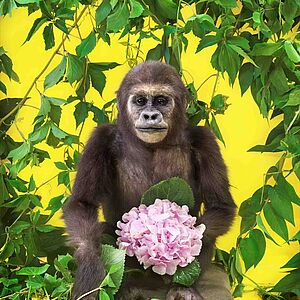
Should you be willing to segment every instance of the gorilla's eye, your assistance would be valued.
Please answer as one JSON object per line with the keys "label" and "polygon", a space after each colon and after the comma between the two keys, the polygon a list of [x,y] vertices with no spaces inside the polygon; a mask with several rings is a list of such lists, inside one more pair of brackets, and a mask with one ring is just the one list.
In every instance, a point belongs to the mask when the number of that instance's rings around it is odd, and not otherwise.
{"label": "gorilla's eye", "polygon": [[155,98],[155,102],[159,105],[164,106],[168,103],[168,99],[166,97],[162,96],[159,96]]}
{"label": "gorilla's eye", "polygon": [[143,106],[147,103],[147,99],[144,97],[138,97],[135,102],[137,102],[135,103],[139,106]]}

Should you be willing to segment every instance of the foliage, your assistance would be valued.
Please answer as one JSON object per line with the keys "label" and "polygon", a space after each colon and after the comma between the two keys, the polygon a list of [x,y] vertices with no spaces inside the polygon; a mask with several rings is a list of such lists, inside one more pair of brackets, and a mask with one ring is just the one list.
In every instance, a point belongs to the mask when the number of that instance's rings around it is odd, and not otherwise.
{"label": "foliage", "polygon": [[156,199],[167,199],[171,201],[176,203],[181,206],[186,204],[191,210],[194,206],[194,198],[191,187],[182,179],[177,177],[174,177],[169,179],[162,181],[156,184],[151,187],[143,194],[141,202],[146,205],[150,205],[154,203]]}
{"label": "foliage", "polygon": [[[88,92],[94,88],[101,96],[107,82],[105,72],[120,65],[115,62],[93,62],[87,56],[101,43],[110,44],[111,35],[117,34],[126,50],[127,63],[132,67],[143,59],[163,60],[174,66],[183,77],[191,96],[187,111],[190,122],[195,125],[202,121],[213,130],[219,140],[225,144],[222,134],[217,122],[217,115],[225,113],[229,105],[225,95],[216,93],[216,86],[220,75],[228,77],[230,86],[238,81],[242,95],[249,89],[263,117],[278,120],[279,124],[270,131],[265,144],[252,147],[249,151],[279,153],[281,158],[265,175],[263,186],[241,205],[239,213],[242,219],[240,232],[235,247],[228,253],[217,249],[216,259],[225,266],[234,290],[234,296],[241,296],[243,292],[245,272],[253,266],[257,266],[265,254],[267,238],[280,247],[280,243],[299,243],[300,235],[290,236],[287,224],[295,225],[295,208],[299,206],[300,200],[288,179],[293,176],[300,178],[300,71],[299,38],[298,34],[300,5],[299,0],[228,0],[224,1],[164,0],[104,0],[100,2],[89,0],[1,0],[0,5],[0,15],[13,14],[14,10],[25,6],[29,14],[36,12],[39,16],[32,25],[24,42],[30,42],[33,35],[42,34],[46,50],[54,53],[33,81],[23,98],[6,98],[0,101],[0,159],[0,225],[1,297],[21,299],[22,295],[36,293],[63,299],[68,298],[72,276],[68,268],[69,258],[64,242],[63,229],[49,225],[49,221],[62,206],[70,194],[70,174],[75,172],[82,148],[81,133],[87,119],[91,115],[96,125],[114,121],[115,99],[111,99],[101,108],[94,104]],[[44,161],[50,159],[49,154],[38,147],[44,143],[56,149],[64,148],[64,161],[54,162],[58,172],[53,178],[49,178],[45,183],[55,179],[65,188],[65,192],[51,199],[43,199],[39,195],[40,186],[36,186],[34,177],[23,178],[20,173],[27,168],[44,165]],[[210,46],[214,51],[210,63],[216,71],[198,87],[187,81],[180,57],[189,46],[189,38],[192,34],[200,41],[196,53]],[[257,287],[264,298],[279,299],[295,294],[299,296],[299,258],[296,254],[283,268],[289,268],[288,274],[270,288]],[[25,138],[17,123],[17,115],[42,77],[44,81],[40,108],[34,119],[31,133]],[[71,134],[60,128],[62,112],[71,105],[75,105],[73,117],[79,130],[78,135]],[[19,81],[8,54],[0,47],[0,70],[10,79]],[[51,94],[51,86],[70,84],[75,92],[67,99],[60,99]],[[211,79],[215,79],[210,104],[198,98],[198,90]],[[86,14],[90,17],[92,25],[89,34],[83,38],[80,33],[80,21]],[[80,38],[75,53],[66,47],[65,41],[74,39],[75,30]],[[144,39],[152,39],[157,45],[145,54],[140,50]],[[9,134],[9,129],[13,123],[17,129],[23,141],[14,141]],[[0,81],[0,92],[7,94],[7,86]],[[53,65],[53,57],[62,57],[58,65]],[[182,13],[185,9],[191,14],[187,17]],[[46,256],[49,267],[43,263]],[[44,200],[49,204],[43,207]]]}

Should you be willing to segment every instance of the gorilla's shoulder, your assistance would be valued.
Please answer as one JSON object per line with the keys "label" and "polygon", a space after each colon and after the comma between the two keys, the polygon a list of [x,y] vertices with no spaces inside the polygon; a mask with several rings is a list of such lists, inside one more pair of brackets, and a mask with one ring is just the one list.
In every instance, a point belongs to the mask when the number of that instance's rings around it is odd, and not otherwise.
{"label": "gorilla's shoulder", "polygon": [[115,137],[116,135],[117,129],[116,125],[112,124],[105,124],[103,125],[97,126],[94,130],[91,136],[91,138],[103,139],[110,138],[110,139]]}
{"label": "gorilla's shoulder", "polygon": [[191,143],[192,147],[196,148],[200,148],[200,149],[212,147],[217,147],[216,139],[215,136],[212,131],[208,127],[204,126],[189,126],[189,136]]}
{"label": "gorilla's shoulder", "polygon": [[110,124],[105,124],[95,128],[90,137],[86,146],[85,150],[89,149],[96,150],[107,149],[111,148],[115,140],[117,130],[116,125]]}

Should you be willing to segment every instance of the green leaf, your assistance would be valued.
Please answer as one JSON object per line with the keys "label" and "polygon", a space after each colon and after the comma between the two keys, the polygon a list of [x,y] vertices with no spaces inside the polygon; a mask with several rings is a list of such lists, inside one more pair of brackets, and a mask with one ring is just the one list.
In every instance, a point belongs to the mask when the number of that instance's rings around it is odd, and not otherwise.
{"label": "green leaf", "polygon": [[48,116],[49,116],[49,117],[55,124],[59,126],[60,121],[62,112],[62,110],[59,106],[51,105],[51,110]]}
{"label": "green leaf", "polygon": [[62,184],[66,186],[67,187],[68,187],[70,183],[69,172],[70,171],[63,171],[59,173],[58,176],[58,185]]}
{"label": "green leaf", "polygon": [[75,11],[65,7],[63,7],[59,8],[56,12],[56,16],[59,18],[64,19],[73,20]]}
{"label": "green leaf", "polygon": [[92,111],[94,115],[93,119],[98,125],[105,124],[109,122],[109,120],[104,111],[93,105],[91,108],[91,112]]}
{"label": "green leaf", "polygon": [[275,244],[278,246],[280,246],[272,237],[266,228],[264,224],[260,214],[257,214],[256,217],[256,222],[258,227],[264,232],[265,236]]}
{"label": "green leaf", "polygon": [[123,2],[123,3],[119,5],[116,11],[112,14],[108,16],[107,21],[107,31],[117,32],[125,26],[128,22],[128,21],[130,14],[126,1]]}
{"label": "green leaf", "polygon": [[[17,112],[11,113],[11,112],[19,103],[19,102],[23,100],[20,98],[5,98],[1,100],[0,101],[0,118],[2,118],[8,114],[9,113],[10,113],[10,117],[7,118],[5,122],[3,122],[0,126],[0,131],[6,132],[13,122],[15,116]],[[0,143],[0,144],[2,147],[4,143]],[[14,144],[13,140],[10,144]],[[8,139],[8,136],[5,138]]]}
{"label": "green leaf", "polygon": [[104,0],[98,7],[96,11],[96,16],[95,14],[96,20],[96,24],[98,27],[100,23],[105,20],[111,11],[112,7],[111,8],[110,1],[108,0]]}
{"label": "green leaf", "polygon": [[96,36],[94,31],[92,31],[76,48],[76,52],[79,57],[80,59],[88,54],[95,48],[96,44]]}
{"label": "green leaf", "polygon": [[186,23],[184,29],[186,33],[190,32],[192,30],[195,36],[199,37],[202,39],[205,35],[205,34],[209,32],[216,31],[216,28],[213,20],[212,17],[207,14],[198,14],[189,18]]}
{"label": "green leaf", "polygon": [[59,19],[60,20],[56,20],[54,23],[55,26],[59,29],[66,34],[69,34],[69,32],[65,22],[65,20]]}
{"label": "green leaf", "polygon": [[182,179],[178,177],[175,177],[162,181],[156,184],[151,187],[144,193],[140,202],[146,205],[150,205],[154,203],[156,199],[167,199],[172,202],[176,202],[179,206],[186,205],[191,209],[194,207],[194,198],[192,190],[190,186]]}
{"label": "green leaf", "polygon": [[104,71],[112,69],[120,65],[119,63],[113,62],[101,62],[97,63],[93,63],[96,64],[98,66],[99,70]]}
{"label": "green leaf", "polygon": [[144,10],[144,9],[143,5],[138,2],[139,1],[133,0],[129,0],[131,9],[130,11],[130,15],[129,18],[136,18],[141,16]]}
{"label": "green leaf", "polygon": [[298,231],[291,239],[290,241],[300,241],[300,231]]}
{"label": "green leaf", "polygon": [[110,273],[108,273],[104,279],[101,284],[102,287],[105,286],[112,288],[115,288],[116,287],[110,275]]}
{"label": "green leaf", "polygon": [[214,96],[211,101],[210,106],[215,111],[216,115],[217,113],[224,114],[226,108],[225,103],[225,98],[222,94],[218,94]]}
{"label": "green leaf", "polygon": [[294,225],[295,225],[294,218],[293,209],[291,201],[287,195],[283,193],[282,192],[278,186],[274,187],[276,188],[271,188],[269,191],[269,197],[271,201],[272,207],[278,215],[282,217],[289,222]]}
{"label": "green leaf", "polygon": [[[241,62],[241,61],[237,53],[237,52],[232,49],[232,46],[237,47],[233,45],[226,45],[221,48],[221,49],[219,57],[219,66],[221,66],[221,70],[222,72],[226,71],[228,74],[231,85],[233,85],[236,77],[240,68]],[[216,67],[212,58],[211,62],[214,67]]]}
{"label": "green leaf", "polygon": [[284,106],[284,107],[287,106],[295,106],[300,105],[300,88],[295,87],[289,94],[288,100]]}
{"label": "green leaf", "polygon": [[50,128],[50,124],[49,123],[45,123],[45,124],[41,126],[41,127],[36,130],[33,131],[29,136],[29,140],[34,144],[38,143],[45,139],[48,134]]}
{"label": "green leaf", "polygon": [[288,235],[288,231],[287,226],[285,221],[282,217],[278,216],[272,207],[271,203],[267,203],[264,207],[263,212],[264,210],[264,215],[267,222],[273,231],[275,232],[287,242],[288,242],[289,238]]}
{"label": "green leaf", "polygon": [[239,36],[233,36],[229,38],[228,37],[228,41],[227,39],[228,44],[234,45],[247,51],[251,50],[250,49],[249,42],[246,38]]}
{"label": "green leaf", "polygon": [[67,62],[68,61],[67,73],[66,75],[67,79],[71,84],[82,79],[84,75],[84,69],[85,63],[83,59],[81,59],[74,55],[70,54],[68,54],[67,58],[68,58]]}
{"label": "green leaf", "polygon": [[68,169],[66,165],[62,162],[54,162],[55,165],[58,169],[63,170],[67,170]]}
{"label": "green leaf", "polygon": [[189,287],[190,286],[198,279],[201,271],[201,268],[198,259],[196,258],[190,264],[183,268],[179,267],[178,267],[174,275],[173,276],[173,283],[175,283]]}
{"label": "green leaf", "polygon": [[284,266],[280,267],[282,268],[296,268],[300,269],[300,253],[295,254]]}
{"label": "green leaf", "polygon": [[38,3],[40,1],[38,0],[15,0],[17,3],[25,5],[24,4],[34,3]]}
{"label": "green leaf", "polygon": [[225,142],[222,135],[215,118],[214,114],[212,114],[212,119],[210,123],[210,127],[216,136],[224,145],[225,147]]}
{"label": "green leaf", "polygon": [[298,178],[300,181],[300,160],[297,160],[296,156],[294,159],[293,157],[293,169],[295,173],[295,174]]}
{"label": "green leaf", "polygon": [[66,56],[63,56],[63,58],[59,65],[48,74],[45,79],[44,84],[44,90],[45,90],[51,87],[59,82],[65,73],[66,67]]}
{"label": "green leaf", "polygon": [[[101,257],[104,264],[105,269],[109,274],[109,275],[115,286],[116,287],[107,288],[112,294],[116,293],[120,287],[123,278],[125,262],[125,252],[126,251],[117,249],[109,245],[102,245],[101,248]],[[112,273],[109,273],[113,265],[118,265],[119,268]]]}
{"label": "green leaf", "polygon": [[243,293],[245,286],[243,283],[239,283],[235,288],[233,294],[232,294],[234,298],[241,297],[243,296]]}
{"label": "green leaf", "polygon": [[45,44],[45,50],[51,49],[55,44],[55,40],[53,30],[53,23],[51,23],[45,27],[43,32],[43,36]]}
{"label": "green leaf", "polygon": [[228,44],[228,46],[241,56],[246,59],[252,64],[257,67],[258,67],[257,65],[249,56],[243,49],[235,45]]}
{"label": "green leaf", "polygon": [[92,85],[99,93],[102,97],[102,93],[106,83],[106,77],[102,71],[101,70],[101,66],[100,69],[96,63],[89,63],[88,68],[88,72],[89,74],[91,79]]}
{"label": "green leaf", "polygon": [[49,264],[46,264],[40,267],[25,267],[17,271],[16,272],[17,275],[23,275],[34,276],[43,274],[47,271],[50,266]]}
{"label": "green leaf", "polygon": [[31,175],[28,187],[28,191],[30,192],[34,191],[35,187],[36,189],[36,184],[34,179],[33,176],[34,175]]}
{"label": "green leaf", "polygon": [[287,54],[290,60],[295,63],[299,63],[300,61],[300,56],[299,54],[293,45],[294,44],[290,41],[288,40],[284,42],[284,47]]}
{"label": "green leaf", "polygon": [[201,39],[201,40],[196,50],[196,53],[199,52],[205,48],[210,46],[214,45],[220,41],[220,37],[216,35],[217,36],[208,35]]}
{"label": "green leaf", "polygon": [[41,17],[37,19],[36,19],[33,24],[26,38],[26,39],[23,44],[30,40],[33,35],[44,23],[48,21],[49,20],[45,17]]}
{"label": "green leaf", "polygon": [[9,232],[12,234],[17,235],[21,233],[22,231],[31,227],[31,224],[27,222],[23,221],[19,221],[21,220],[18,221],[9,227]]}
{"label": "green leaf", "polygon": [[281,197],[283,197],[287,200],[285,201],[290,201],[298,205],[300,205],[300,199],[295,191],[294,187],[286,180],[282,174],[279,174],[276,181],[277,181],[277,191]]}
{"label": "green leaf", "polygon": [[28,194],[26,195],[30,202],[32,202],[36,207],[40,207],[43,208],[43,207],[40,201],[41,197],[39,196],[37,196],[32,194]]}
{"label": "green leaf", "polygon": [[294,293],[298,296],[300,296],[300,284],[299,286],[300,278],[300,269],[298,269],[292,271],[278,282],[273,288],[271,291],[276,292],[290,292]]}
{"label": "green leaf", "polygon": [[0,174],[0,205],[6,200],[9,198],[9,194],[3,178],[3,174]]}
{"label": "green leaf", "polygon": [[7,94],[7,89],[3,82],[0,81],[0,91],[4,93],[6,96]]}
{"label": "green leaf", "polygon": [[100,289],[99,298],[99,300],[110,300],[110,298],[108,294],[106,293],[104,289]]}
{"label": "green leaf", "polygon": [[163,55],[162,50],[162,46],[163,45],[159,44],[158,45],[148,51],[146,58],[146,60],[159,60],[161,59]]}
{"label": "green leaf", "polygon": [[0,257],[0,261],[5,261],[6,258],[8,258],[14,253],[15,249],[13,241],[7,241],[9,242],[5,243],[3,248],[1,248]]}
{"label": "green leaf", "polygon": [[44,225],[40,225],[36,226],[36,229],[41,232],[50,232],[56,229],[57,228],[51,225],[43,224]]}
{"label": "green leaf", "polygon": [[243,64],[239,71],[239,82],[241,90],[241,91],[242,96],[251,85],[253,81],[254,73],[254,68],[253,64],[249,63],[244,63],[246,64]]}
{"label": "green leaf", "polygon": [[177,4],[171,0],[156,0],[155,3],[157,14],[161,15],[166,18],[169,19],[175,20],[177,16]]}
{"label": "green leaf", "polygon": [[4,54],[3,54],[0,56],[1,70],[2,71],[11,79],[19,83],[20,81],[17,75],[13,70],[13,65],[12,61],[8,55]]}
{"label": "green leaf", "polygon": [[[73,260],[73,257],[69,254],[65,254],[67,255],[58,255],[57,259],[55,259],[54,265],[56,266],[57,261],[61,267],[62,265],[64,268],[68,268],[68,266],[69,262]],[[58,267],[58,271],[62,271],[59,269]]]}
{"label": "green leaf", "polygon": [[79,102],[75,107],[74,115],[76,123],[76,129],[82,122],[86,121],[85,120],[88,116],[89,107],[89,103],[85,102]]}
{"label": "green leaf", "polygon": [[51,105],[48,99],[49,99],[49,98],[43,95],[41,95],[41,104],[40,109],[38,115],[39,116],[47,116],[51,109]]}
{"label": "green leaf", "polygon": [[51,199],[50,200],[48,205],[46,209],[51,211],[51,215],[52,215],[60,209],[61,209],[63,205],[67,198],[63,195],[60,195]]}
{"label": "green leaf", "polygon": [[31,147],[30,143],[24,142],[22,145],[17,148],[10,151],[8,155],[8,158],[13,158],[13,161],[16,161],[24,157],[29,153],[30,153]]}
{"label": "green leaf", "polygon": [[248,216],[242,217],[241,223],[240,226],[240,233],[243,234],[247,232],[251,229],[256,225],[256,219],[255,215],[250,215]]}
{"label": "green leaf", "polygon": [[5,287],[9,287],[9,286],[17,284],[19,282],[17,278],[12,278],[12,279],[1,277],[0,279],[0,283],[2,283]]}
{"label": "green leaf", "polygon": [[276,66],[269,76],[269,80],[273,83],[272,84],[279,95],[282,95],[286,93],[289,89],[288,81],[284,71],[282,67],[279,65],[280,66]]}
{"label": "green leaf", "polygon": [[21,180],[17,179],[7,179],[7,180],[11,186],[15,188],[20,192],[27,192],[27,188],[23,182]]}
{"label": "green leaf", "polygon": [[255,44],[251,53],[254,56],[271,56],[277,51],[282,48],[283,45],[280,43],[270,43],[264,42],[262,43],[257,43]]}
{"label": "green leaf", "polygon": [[62,130],[54,124],[51,124],[51,130],[54,136],[58,138],[59,139],[63,139],[67,137],[67,133]]}
{"label": "green leaf", "polygon": [[225,8],[229,9],[233,8],[237,6],[237,4],[236,0],[216,0],[215,2]]}
{"label": "green leaf", "polygon": [[52,97],[48,97],[43,95],[43,97],[47,99],[51,104],[57,106],[64,105],[68,102],[66,100],[59,98]]}
{"label": "green leaf", "polygon": [[246,271],[252,266],[256,267],[259,262],[260,262],[264,255],[266,248],[266,243],[265,238],[262,232],[258,229],[255,229],[251,230],[248,238],[241,239],[240,242],[240,249],[243,260],[245,265]]}

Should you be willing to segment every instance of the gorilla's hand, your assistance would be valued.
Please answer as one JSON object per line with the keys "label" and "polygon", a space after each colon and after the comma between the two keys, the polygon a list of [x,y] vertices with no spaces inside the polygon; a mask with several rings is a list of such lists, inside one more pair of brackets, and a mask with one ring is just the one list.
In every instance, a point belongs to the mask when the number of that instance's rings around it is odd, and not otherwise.
{"label": "gorilla's hand", "polygon": [[122,289],[118,292],[116,299],[119,300],[146,300],[146,299],[143,295],[143,291],[135,287],[126,287]]}
{"label": "gorilla's hand", "polygon": [[172,287],[169,291],[167,295],[166,300],[203,300],[203,298],[198,294],[196,290],[192,288],[181,287],[175,286],[177,287]]}

